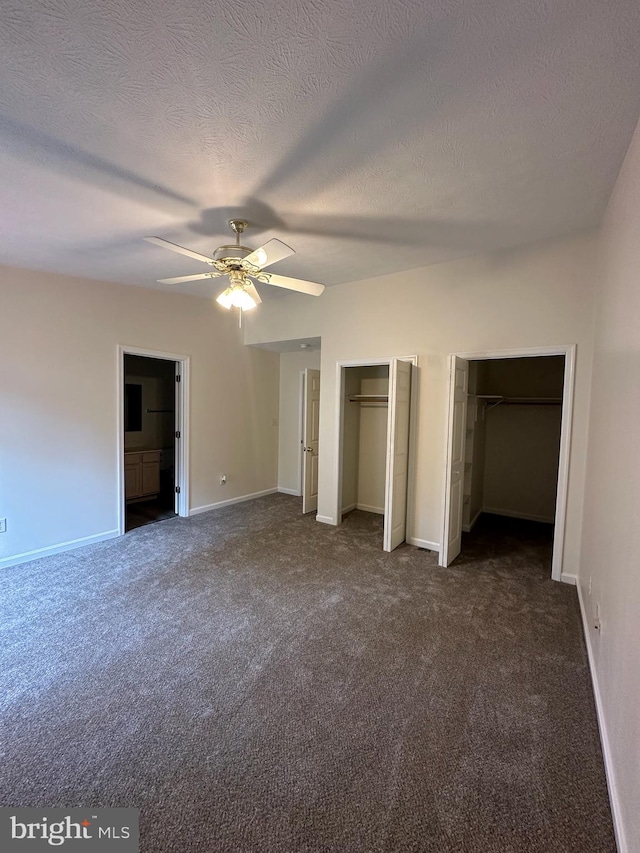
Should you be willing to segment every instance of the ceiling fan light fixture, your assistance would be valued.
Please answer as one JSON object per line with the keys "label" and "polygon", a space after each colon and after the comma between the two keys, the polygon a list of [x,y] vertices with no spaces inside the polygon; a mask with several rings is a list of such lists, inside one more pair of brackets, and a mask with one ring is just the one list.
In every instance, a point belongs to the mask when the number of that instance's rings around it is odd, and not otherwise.
{"label": "ceiling fan light fixture", "polygon": [[246,311],[256,307],[257,303],[249,293],[247,293],[243,286],[239,284],[234,284],[221,293],[216,300],[220,305],[229,310],[233,307]]}
{"label": "ceiling fan light fixture", "polygon": [[264,268],[272,265],[295,254],[294,250],[278,239],[272,238],[263,245],[253,250],[240,244],[240,237],[248,225],[247,220],[233,219],[228,222],[236,237],[236,244],[219,246],[210,257],[154,236],[143,238],[148,242],[213,266],[215,271],[168,278],[159,280],[163,284],[178,284],[204,279],[228,276],[231,284],[215,299],[224,309],[238,308],[241,316],[243,312],[254,308],[263,301],[251,278],[263,283],[300,293],[318,296],[324,291],[324,285],[314,282],[264,272]]}

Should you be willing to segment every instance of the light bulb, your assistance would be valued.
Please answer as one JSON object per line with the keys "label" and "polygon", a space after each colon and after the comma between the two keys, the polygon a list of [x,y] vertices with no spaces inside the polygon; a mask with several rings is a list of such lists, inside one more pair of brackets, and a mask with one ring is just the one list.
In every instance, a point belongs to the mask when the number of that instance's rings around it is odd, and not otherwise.
{"label": "light bulb", "polygon": [[249,310],[255,307],[257,303],[249,293],[247,293],[242,285],[237,284],[229,287],[215,300],[224,307],[228,309],[232,307],[237,307],[244,311]]}
{"label": "light bulb", "polygon": [[225,308],[229,310],[232,306],[231,295],[231,288],[228,288],[217,297],[216,301]]}

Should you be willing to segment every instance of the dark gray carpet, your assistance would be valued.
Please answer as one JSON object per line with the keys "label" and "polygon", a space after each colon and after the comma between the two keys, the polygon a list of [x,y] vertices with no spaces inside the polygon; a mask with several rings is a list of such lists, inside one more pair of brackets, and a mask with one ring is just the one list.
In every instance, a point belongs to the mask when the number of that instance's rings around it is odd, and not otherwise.
{"label": "dark gray carpet", "polygon": [[481,529],[468,540],[460,565],[439,570],[434,554],[404,545],[390,555],[381,552],[381,518],[354,511],[340,529],[300,516],[298,499],[277,495],[188,519],[174,519],[135,530],[125,537],[6,570],[0,576],[3,610],[3,755],[0,776],[1,806],[139,806],[142,851],[350,851],[480,851],[484,853],[585,851],[612,853],[615,849],[594,708],[575,590],[548,580],[549,543],[532,528]]}

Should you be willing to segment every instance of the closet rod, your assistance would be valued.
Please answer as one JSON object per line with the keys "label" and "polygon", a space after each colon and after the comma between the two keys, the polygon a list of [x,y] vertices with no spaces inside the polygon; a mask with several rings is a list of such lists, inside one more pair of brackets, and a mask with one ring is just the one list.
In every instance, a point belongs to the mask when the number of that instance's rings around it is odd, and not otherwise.
{"label": "closet rod", "polygon": [[349,395],[349,402],[372,403],[388,403],[388,395]]}
{"label": "closet rod", "polygon": [[145,413],[174,413],[174,410],[162,409],[151,409],[147,408]]}
{"label": "closet rod", "polygon": [[562,405],[562,397],[503,397],[499,395],[476,395],[478,399],[482,400],[486,403],[492,403],[495,405],[503,404],[504,405]]}

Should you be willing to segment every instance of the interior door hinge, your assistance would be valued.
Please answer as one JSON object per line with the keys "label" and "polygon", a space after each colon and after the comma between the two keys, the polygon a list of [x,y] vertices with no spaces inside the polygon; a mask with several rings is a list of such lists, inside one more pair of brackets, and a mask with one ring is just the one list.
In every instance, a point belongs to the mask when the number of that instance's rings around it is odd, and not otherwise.
{"label": "interior door hinge", "polygon": [[175,378],[177,383],[181,382],[181,377],[178,373]]}
{"label": "interior door hinge", "polygon": [[180,486],[176,486],[175,489],[175,493],[178,494],[181,492]]}
{"label": "interior door hinge", "polygon": [[180,439],[181,437],[181,433],[179,430],[175,432],[175,437],[176,439]]}

